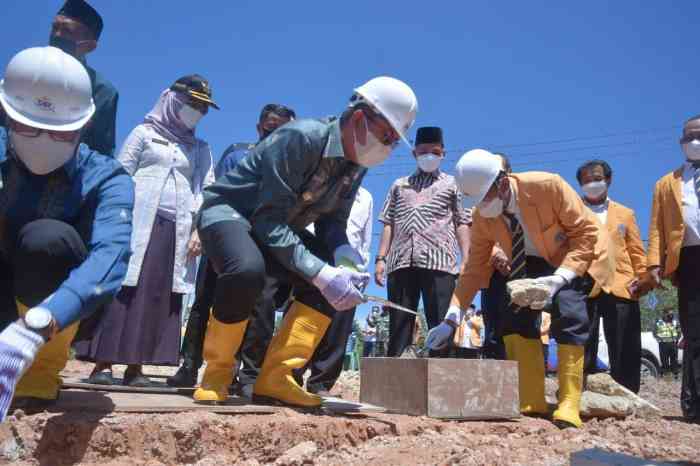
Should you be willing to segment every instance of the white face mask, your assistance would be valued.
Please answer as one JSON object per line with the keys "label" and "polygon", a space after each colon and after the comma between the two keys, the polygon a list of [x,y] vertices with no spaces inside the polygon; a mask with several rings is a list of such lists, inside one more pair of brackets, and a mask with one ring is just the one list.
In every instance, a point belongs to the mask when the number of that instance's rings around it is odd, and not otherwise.
{"label": "white face mask", "polygon": [[393,149],[392,145],[384,145],[369,129],[366,118],[363,116],[365,119],[366,137],[366,144],[361,144],[358,140],[357,136],[355,136],[354,147],[357,159],[357,163],[362,166],[367,168],[375,166],[380,164],[386,160]]}
{"label": "white face mask", "polygon": [[686,156],[688,160],[692,161],[696,161],[700,160],[700,140],[692,140],[687,143],[682,143],[682,149]]}
{"label": "white face mask", "polygon": [[46,175],[61,167],[71,159],[75,153],[78,142],[62,142],[54,141],[46,132],[42,132],[38,137],[27,137],[10,131],[9,137],[11,146],[17,156],[31,172],[37,175]]}
{"label": "white face mask", "polygon": [[435,171],[439,168],[442,158],[442,157],[436,155],[431,153],[426,154],[420,154],[416,156],[417,163],[419,168],[424,172],[430,173]]}
{"label": "white face mask", "polygon": [[183,105],[178,114],[178,117],[183,124],[190,129],[194,129],[198,123],[204,115],[202,112],[188,105]]}
{"label": "white face mask", "polygon": [[503,213],[504,205],[503,200],[497,197],[487,202],[482,202],[477,205],[478,212],[482,217],[489,218],[493,218],[497,217]]}
{"label": "white face mask", "polygon": [[586,184],[581,187],[582,191],[585,193],[585,197],[591,200],[597,200],[601,198],[605,194],[607,190],[607,184],[604,180],[591,182]]}

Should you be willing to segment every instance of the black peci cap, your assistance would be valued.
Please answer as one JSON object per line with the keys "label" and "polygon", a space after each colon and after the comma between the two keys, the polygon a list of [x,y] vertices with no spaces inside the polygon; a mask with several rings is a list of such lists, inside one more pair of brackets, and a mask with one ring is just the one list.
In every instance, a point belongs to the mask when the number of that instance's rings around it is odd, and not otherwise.
{"label": "black peci cap", "polygon": [[417,129],[415,144],[416,145],[427,143],[438,143],[444,146],[442,129],[438,127],[422,127]]}
{"label": "black peci cap", "polygon": [[100,36],[104,26],[102,18],[96,10],[86,2],[83,0],[67,0],[57,14],[63,16],[74,19],[85,25],[94,35],[96,40],[98,40]]}

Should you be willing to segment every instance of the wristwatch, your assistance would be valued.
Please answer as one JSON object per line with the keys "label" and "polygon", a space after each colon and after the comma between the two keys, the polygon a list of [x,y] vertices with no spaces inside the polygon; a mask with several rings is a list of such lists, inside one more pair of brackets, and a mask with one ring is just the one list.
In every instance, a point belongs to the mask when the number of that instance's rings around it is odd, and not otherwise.
{"label": "wristwatch", "polygon": [[40,335],[47,340],[52,336],[53,325],[54,321],[53,316],[49,310],[41,307],[33,307],[27,311],[23,318],[25,325],[31,330]]}
{"label": "wristwatch", "polygon": [[379,255],[375,257],[375,264],[381,261],[384,262],[386,262],[386,257],[382,255]]}

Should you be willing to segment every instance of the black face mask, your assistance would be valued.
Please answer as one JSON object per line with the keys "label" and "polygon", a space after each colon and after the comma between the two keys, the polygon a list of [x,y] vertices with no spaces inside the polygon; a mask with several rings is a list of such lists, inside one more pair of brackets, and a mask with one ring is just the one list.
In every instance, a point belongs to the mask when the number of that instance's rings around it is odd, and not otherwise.
{"label": "black face mask", "polygon": [[49,45],[60,49],[66,53],[72,56],[76,56],[77,47],[77,43],[69,39],[53,35],[51,35],[49,41]]}

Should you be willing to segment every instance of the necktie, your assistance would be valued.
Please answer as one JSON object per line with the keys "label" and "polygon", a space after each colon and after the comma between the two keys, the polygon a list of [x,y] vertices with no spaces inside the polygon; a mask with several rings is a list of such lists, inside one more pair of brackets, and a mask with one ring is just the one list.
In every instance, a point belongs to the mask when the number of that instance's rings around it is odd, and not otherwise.
{"label": "necktie", "polygon": [[700,164],[694,163],[693,166],[695,167],[694,170],[694,184],[696,195],[697,196],[699,201],[700,201]]}
{"label": "necktie", "polygon": [[522,227],[515,215],[504,213],[504,215],[509,220],[512,234],[512,248],[511,271],[508,279],[511,280],[526,278],[526,260],[524,242],[524,232]]}

